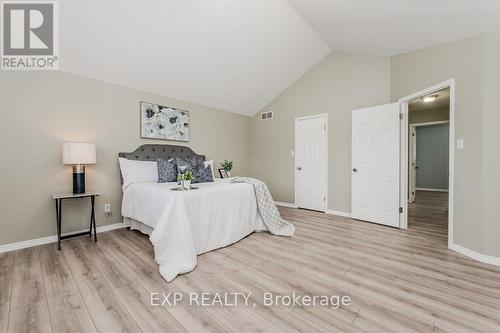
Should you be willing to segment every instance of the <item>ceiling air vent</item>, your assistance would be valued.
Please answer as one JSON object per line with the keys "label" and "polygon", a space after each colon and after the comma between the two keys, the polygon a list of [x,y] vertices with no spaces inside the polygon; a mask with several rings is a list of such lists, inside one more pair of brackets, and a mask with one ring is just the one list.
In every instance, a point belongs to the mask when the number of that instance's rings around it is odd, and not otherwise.
{"label": "ceiling air vent", "polygon": [[273,111],[265,111],[267,112],[262,112],[261,115],[261,120],[268,120],[273,119]]}

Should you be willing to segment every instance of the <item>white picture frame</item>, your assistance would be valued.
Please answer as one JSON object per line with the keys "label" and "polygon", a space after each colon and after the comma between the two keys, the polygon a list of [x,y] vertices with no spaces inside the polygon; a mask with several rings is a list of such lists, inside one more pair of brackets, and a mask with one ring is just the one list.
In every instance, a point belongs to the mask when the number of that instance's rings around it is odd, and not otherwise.
{"label": "white picture frame", "polygon": [[155,139],[177,141],[181,141],[185,142],[189,141],[189,111],[172,107],[162,106],[157,104],[145,102],[140,102],[140,126],[141,138],[150,139]]}

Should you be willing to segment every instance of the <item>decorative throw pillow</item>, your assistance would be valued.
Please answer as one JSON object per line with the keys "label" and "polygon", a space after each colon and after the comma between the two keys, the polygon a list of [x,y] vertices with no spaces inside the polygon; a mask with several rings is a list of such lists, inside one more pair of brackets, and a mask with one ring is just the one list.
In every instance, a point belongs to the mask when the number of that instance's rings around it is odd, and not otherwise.
{"label": "decorative throw pillow", "polygon": [[204,168],[205,164],[204,166],[204,161],[205,161],[203,157],[198,155],[193,156],[192,158],[195,162],[198,167],[202,167],[203,166]]}
{"label": "decorative throw pillow", "polygon": [[175,158],[175,163],[177,167],[177,174],[184,173],[182,172],[189,171],[194,172],[198,167],[199,165],[203,165],[203,159],[198,156],[191,156],[193,157],[187,159]]}
{"label": "decorative throw pillow", "polygon": [[206,167],[198,167],[193,173],[193,178],[192,183],[193,183],[214,182],[213,178],[212,169],[210,165]]}
{"label": "decorative throw pillow", "polygon": [[163,159],[158,159],[157,161],[158,173],[158,182],[160,183],[173,182],[177,181],[177,167],[174,159],[165,160]]}
{"label": "decorative throw pillow", "polygon": [[210,166],[212,171],[212,178],[215,178],[214,172],[214,168],[213,166],[214,162],[215,161],[211,160],[206,161],[208,160],[204,161],[204,167]]}

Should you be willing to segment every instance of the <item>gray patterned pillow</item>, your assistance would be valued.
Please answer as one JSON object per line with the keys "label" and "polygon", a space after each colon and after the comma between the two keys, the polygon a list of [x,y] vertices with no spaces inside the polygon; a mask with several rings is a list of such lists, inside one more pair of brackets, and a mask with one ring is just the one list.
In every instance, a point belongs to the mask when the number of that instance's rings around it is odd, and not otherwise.
{"label": "gray patterned pillow", "polygon": [[201,166],[202,167],[204,166],[203,162],[203,158],[198,156],[191,156],[193,157],[187,159],[175,158],[175,163],[177,167],[177,174],[184,173],[182,172],[189,171],[193,172],[196,170]]}
{"label": "gray patterned pillow", "polygon": [[192,183],[193,183],[214,182],[213,178],[212,169],[210,165],[206,167],[202,166],[197,168],[193,173],[193,178]]}
{"label": "gray patterned pillow", "polygon": [[177,181],[177,169],[176,164],[174,159],[165,160],[163,159],[159,159],[157,160],[158,168],[158,182],[160,183],[173,182]]}

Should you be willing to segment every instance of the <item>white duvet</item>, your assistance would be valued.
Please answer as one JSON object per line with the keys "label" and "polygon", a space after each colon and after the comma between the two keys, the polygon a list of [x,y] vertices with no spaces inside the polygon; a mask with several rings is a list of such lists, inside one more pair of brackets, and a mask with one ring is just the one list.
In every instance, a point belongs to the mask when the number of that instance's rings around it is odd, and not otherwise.
{"label": "white duvet", "polygon": [[191,271],[195,268],[197,261],[197,255],[234,243],[255,231],[262,230],[267,230],[258,211],[254,190],[252,185],[245,183],[231,184],[226,180],[217,179],[212,183],[194,184],[200,189],[188,191],[172,191],[171,188],[178,186],[174,183],[157,183],[153,182],[133,183],[123,189],[122,216],[139,221],[153,229],[150,238],[153,244],[155,253],[155,259],[158,264],[161,275],[168,281],[172,281],[177,275]]}

